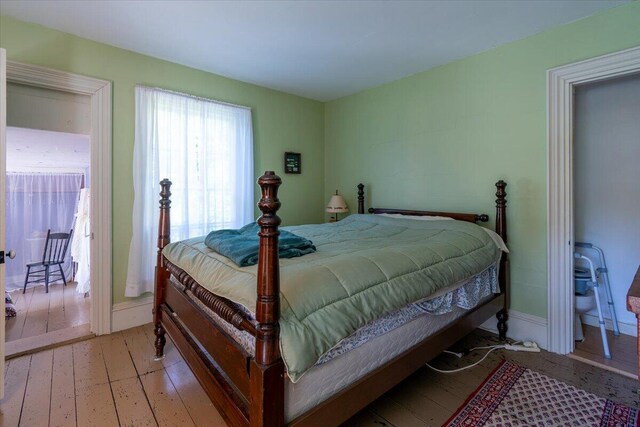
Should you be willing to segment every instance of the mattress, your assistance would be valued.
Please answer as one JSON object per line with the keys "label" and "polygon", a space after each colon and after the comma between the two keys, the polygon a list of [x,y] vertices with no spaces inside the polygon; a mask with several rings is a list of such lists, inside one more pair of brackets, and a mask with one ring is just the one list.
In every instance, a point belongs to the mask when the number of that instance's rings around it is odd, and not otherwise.
{"label": "mattress", "polygon": [[[443,329],[452,324],[470,310],[455,307],[450,313],[438,315],[425,314],[385,334],[369,340],[364,344],[325,363],[312,367],[296,384],[287,379],[285,386],[285,420],[289,422],[336,394],[364,376]],[[479,304],[490,299],[490,296],[483,299]]]}
{"label": "mattress", "polygon": [[[320,357],[315,365],[320,365],[360,346],[366,342],[401,326],[424,314],[443,315],[452,312],[455,308],[472,309],[488,296],[499,293],[498,276],[498,265],[494,264],[487,269],[469,279],[453,285],[441,292],[428,299],[409,304],[399,309],[361,327],[352,334],[339,342]],[[219,316],[204,304],[190,291],[181,284],[178,279],[171,275],[169,280],[179,289],[183,292],[197,305],[224,331],[232,338],[249,354],[254,354],[255,348],[255,342],[253,336],[247,332],[239,330]],[[236,308],[242,310],[246,317],[255,321],[254,314],[237,304]]]}

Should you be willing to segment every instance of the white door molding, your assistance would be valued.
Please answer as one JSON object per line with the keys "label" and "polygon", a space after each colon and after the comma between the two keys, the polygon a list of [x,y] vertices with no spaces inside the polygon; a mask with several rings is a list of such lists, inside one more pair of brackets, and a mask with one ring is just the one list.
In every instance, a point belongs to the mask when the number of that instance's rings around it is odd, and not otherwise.
{"label": "white door molding", "polygon": [[640,72],[640,46],[622,51],[567,65],[548,70],[547,76],[548,92],[548,217],[547,243],[548,247],[548,343],[550,351],[565,354],[573,352],[574,291],[573,282],[574,249],[573,186],[573,140],[574,118],[574,87],[579,85],[619,77]]}
{"label": "white door molding", "polygon": [[7,81],[90,96],[91,102],[91,169],[92,179],[90,215],[92,237],[91,242],[91,331],[97,335],[108,334],[111,330],[112,278],[112,109],[112,82],[33,65],[7,61]]}

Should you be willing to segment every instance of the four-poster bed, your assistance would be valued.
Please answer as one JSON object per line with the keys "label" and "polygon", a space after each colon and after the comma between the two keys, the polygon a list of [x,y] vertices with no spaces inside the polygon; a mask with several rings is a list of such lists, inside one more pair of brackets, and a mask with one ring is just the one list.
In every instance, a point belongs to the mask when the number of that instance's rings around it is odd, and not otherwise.
{"label": "four-poster bed", "polygon": [[[154,311],[156,358],[162,358],[166,332],[168,333],[213,402],[228,423],[234,426],[283,426],[323,426],[336,425],[346,420],[491,317],[497,315],[500,338],[504,340],[507,329],[509,277],[508,255],[502,252],[499,259],[498,278],[500,293],[486,298],[473,308],[463,312],[429,336],[391,359],[360,376],[328,397],[290,419],[285,418],[285,400],[293,401],[292,394],[294,389],[286,375],[280,344],[280,263],[278,257],[278,240],[280,219],[276,214],[280,206],[277,194],[281,179],[272,172],[266,172],[257,182],[261,188],[261,198],[258,205],[263,215],[257,220],[260,228],[259,258],[256,273],[257,279],[254,317],[238,304],[211,292],[181,268],[171,263],[163,253],[170,240],[170,181],[165,179],[161,183],[155,305]],[[489,221],[486,215],[371,208],[369,213],[447,217],[471,223]],[[505,181],[496,182],[496,231],[506,243],[507,235]],[[228,325],[251,338],[254,344],[253,351],[249,351],[233,337]],[[358,214],[364,214],[364,187],[361,183],[358,187]],[[308,375],[307,384],[319,376]],[[227,326],[221,328],[221,319]]]}

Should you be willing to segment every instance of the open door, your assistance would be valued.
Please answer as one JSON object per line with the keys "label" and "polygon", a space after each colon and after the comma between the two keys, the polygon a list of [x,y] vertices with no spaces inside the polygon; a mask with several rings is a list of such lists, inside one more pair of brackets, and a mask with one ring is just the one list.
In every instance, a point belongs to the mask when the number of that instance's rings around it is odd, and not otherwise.
{"label": "open door", "polygon": [[[2,311],[5,312],[5,301],[4,297],[5,287],[5,268],[4,264],[5,260],[5,195],[6,163],[6,50],[0,47],[0,294],[2,294]],[[4,398],[4,386],[5,342],[5,317],[1,315],[0,326],[0,360],[2,364],[0,371],[0,399]]]}

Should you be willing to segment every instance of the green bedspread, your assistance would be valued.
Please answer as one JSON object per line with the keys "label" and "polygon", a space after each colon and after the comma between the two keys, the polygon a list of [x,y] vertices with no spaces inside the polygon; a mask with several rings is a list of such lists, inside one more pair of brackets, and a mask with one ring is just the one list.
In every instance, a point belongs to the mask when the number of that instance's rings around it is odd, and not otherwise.
{"label": "green bedspread", "polygon": [[[287,230],[313,241],[317,248],[317,252],[298,258],[280,260],[281,296],[281,352],[290,378],[294,383],[326,352],[361,326],[410,303],[434,296],[449,287],[479,273],[499,258],[500,251],[489,235],[477,225],[458,221],[422,221],[381,217],[376,215],[352,215],[337,223],[283,227]],[[169,261],[187,272],[200,284],[214,293],[238,303],[255,312],[257,266],[241,267],[205,246],[204,236],[170,244],[163,251]]]}

